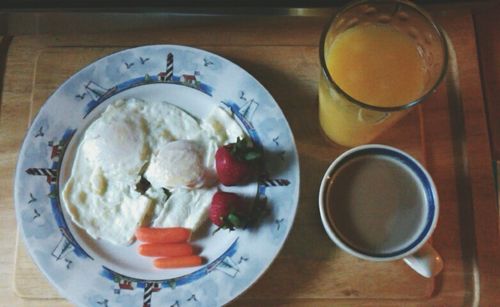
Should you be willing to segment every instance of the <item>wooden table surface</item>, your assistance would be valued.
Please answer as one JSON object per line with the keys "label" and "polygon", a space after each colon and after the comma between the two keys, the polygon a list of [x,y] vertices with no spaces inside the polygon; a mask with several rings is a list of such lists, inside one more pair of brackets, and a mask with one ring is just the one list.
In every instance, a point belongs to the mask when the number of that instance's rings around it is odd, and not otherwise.
{"label": "wooden table surface", "polygon": [[500,4],[492,8],[489,7],[476,9],[474,12],[474,19],[476,27],[478,51],[480,62],[480,66],[482,73],[482,82],[485,99],[490,136],[493,157],[496,161],[500,161],[500,100],[499,96],[500,92],[500,21],[498,17],[500,12]]}
{"label": "wooden table surface", "polygon": [[168,43],[189,45],[209,50],[230,59],[251,73],[269,90],[284,112],[294,133],[300,157],[301,177],[301,193],[298,213],[292,232],[277,259],[259,281],[231,304],[254,306],[298,305],[305,306],[358,305],[383,306],[417,305],[421,306],[500,305],[500,296],[496,294],[500,284],[500,247],[498,233],[498,214],[492,169],[492,154],[485,102],[494,99],[495,85],[483,89],[490,79],[481,79],[487,57],[478,56],[478,40],[494,41],[484,37],[490,35],[497,39],[494,46],[480,48],[481,55],[486,54],[498,63],[498,54],[486,48],[498,48],[498,31],[485,31],[476,37],[477,16],[491,16],[480,25],[491,30],[496,14],[477,15],[470,6],[429,6],[430,11],[447,33],[453,47],[450,52],[450,68],[446,79],[433,96],[375,142],[397,146],[413,155],[426,166],[436,182],[441,202],[440,221],[433,237],[433,244],[445,260],[445,270],[434,279],[420,278],[402,262],[374,263],[358,260],[340,251],[328,239],[322,228],[317,207],[317,194],[321,177],[331,161],[346,149],[328,143],[321,135],[317,122],[317,82],[319,74],[318,47],[319,36],[327,17],[264,17],[216,18],[176,26],[175,31],[156,30],[120,33],[56,35],[22,35],[3,40],[2,45],[7,51],[1,98],[0,121],[0,182],[4,188],[0,192],[0,274],[4,277],[0,283],[0,306],[67,306],[71,304],[60,297],[35,267],[21,242],[16,242],[17,235],[13,196],[13,176],[19,148],[31,120],[49,95],[67,78],[87,64],[111,52],[138,45]]}

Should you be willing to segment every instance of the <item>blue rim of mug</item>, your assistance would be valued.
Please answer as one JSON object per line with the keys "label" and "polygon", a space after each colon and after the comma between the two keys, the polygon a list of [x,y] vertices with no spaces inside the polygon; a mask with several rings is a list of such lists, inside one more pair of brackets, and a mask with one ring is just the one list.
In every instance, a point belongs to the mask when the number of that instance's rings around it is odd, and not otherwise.
{"label": "blue rim of mug", "polygon": [[[339,247],[361,258],[372,260],[389,260],[402,258],[417,251],[427,240],[432,233],[436,225],[439,213],[438,208],[439,207],[436,189],[431,177],[421,164],[408,154],[396,148],[384,145],[371,144],[369,145],[362,145],[351,149],[345,152],[332,163],[325,174],[322,181],[320,189],[320,211],[323,224],[328,234]],[[364,156],[375,156],[375,155],[387,157],[398,161],[407,167],[416,175],[424,190],[427,206],[427,213],[425,225],[416,238],[404,247],[396,251],[385,253],[372,253],[361,250],[349,244],[337,230],[334,224],[327,216],[325,205],[327,196],[326,187],[329,180],[342,166],[356,158]]]}

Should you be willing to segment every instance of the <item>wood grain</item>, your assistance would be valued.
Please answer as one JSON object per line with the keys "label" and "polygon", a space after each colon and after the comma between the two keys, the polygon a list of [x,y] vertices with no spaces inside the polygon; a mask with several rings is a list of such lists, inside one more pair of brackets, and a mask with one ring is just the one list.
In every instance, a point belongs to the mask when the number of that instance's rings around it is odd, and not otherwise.
{"label": "wood grain", "polygon": [[[498,213],[494,205],[494,191],[485,114],[482,99],[471,12],[467,9],[438,8],[433,12],[448,33],[456,49],[460,101],[451,83],[444,83],[432,97],[375,142],[396,146],[408,152],[424,163],[436,181],[441,201],[441,217],[432,242],[445,258],[445,271],[435,279],[427,280],[419,277],[401,262],[374,263],[358,260],[340,251],[327,238],[321,227],[317,205],[318,187],[322,174],[331,161],[345,149],[328,143],[321,135],[317,122],[317,80],[319,72],[317,53],[317,42],[325,18],[315,18],[253,21],[206,24],[179,27],[178,31],[57,36],[26,36],[14,38],[9,51],[1,109],[0,168],[6,176],[0,178],[6,189],[1,191],[0,252],[13,257],[1,259],[0,273],[16,281],[17,287],[24,295],[41,298],[48,285],[28,278],[40,274],[23,251],[19,250],[15,277],[12,270],[15,244],[5,233],[14,234],[15,224],[12,194],[12,182],[17,152],[30,118],[57,86],[76,71],[97,58],[118,49],[148,43],[181,43],[197,46],[227,57],[251,73],[269,90],[285,113],[295,135],[301,163],[301,194],[298,214],[292,231],[281,253],[263,277],[237,300],[232,305],[263,305],[330,306],[334,303],[347,306],[388,306],[469,305],[480,299],[483,305],[493,305],[499,301],[494,291],[498,286],[498,244],[490,244],[498,241]],[[65,300],[23,300],[13,294],[11,286],[1,283],[0,293],[7,303],[31,306],[66,306]],[[465,165],[471,216],[464,216],[460,199],[461,165]],[[456,126],[462,124],[464,129],[465,145],[461,154],[457,154]],[[464,119],[456,115],[456,103],[462,103]],[[474,270],[479,270],[481,291],[476,287]],[[468,223],[473,227],[472,238],[464,227]],[[211,35],[202,35],[200,29]]]}
{"label": "wood grain", "polygon": [[476,30],[482,80],[482,84],[485,97],[484,97],[488,114],[487,114],[493,158],[498,161],[500,158],[500,67],[500,20],[497,16],[500,16],[500,3],[492,7],[482,8],[474,11],[474,19]]}

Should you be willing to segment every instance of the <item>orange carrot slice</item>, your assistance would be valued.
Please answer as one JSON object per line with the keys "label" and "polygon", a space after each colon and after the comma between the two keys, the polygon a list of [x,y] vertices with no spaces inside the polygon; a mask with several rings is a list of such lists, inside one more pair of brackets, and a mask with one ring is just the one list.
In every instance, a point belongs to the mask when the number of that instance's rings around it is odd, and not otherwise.
{"label": "orange carrot slice", "polygon": [[147,243],[139,245],[139,254],[144,256],[159,257],[175,257],[193,255],[193,248],[190,244],[186,243]]}
{"label": "orange carrot slice", "polygon": [[139,227],[136,231],[136,237],[139,241],[151,243],[177,243],[184,242],[188,241],[191,235],[191,230],[186,228],[180,227],[157,228],[143,227]]}
{"label": "orange carrot slice", "polygon": [[201,257],[197,255],[190,255],[188,256],[177,257],[165,258],[160,258],[154,259],[153,263],[155,267],[160,268],[174,268],[189,267],[202,265],[203,261],[202,257]]}

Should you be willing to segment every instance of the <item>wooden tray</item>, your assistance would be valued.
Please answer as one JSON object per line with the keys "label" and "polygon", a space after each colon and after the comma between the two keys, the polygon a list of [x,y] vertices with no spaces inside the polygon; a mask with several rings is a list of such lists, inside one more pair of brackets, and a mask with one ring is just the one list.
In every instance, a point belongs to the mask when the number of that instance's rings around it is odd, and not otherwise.
{"label": "wooden tray", "polygon": [[[319,183],[326,168],[345,148],[333,146],[322,137],[317,121],[318,39],[326,18],[262,18],[258,20],[226,21],[222,24],[200,24],[177,28],[173,31],[80,36],[15,37],[10,48],[3,96],[2,115],[3,134],[11,133],[7,147],[14,156],[22,139],[27,124],[46,99],[63,81],[85,65],[109,53],[132,46],[153,43],[187,44],[212,51],[233,61],[254,75],[270,92],[283,110],[294,133],[300,157],[301,175],[301,198],[293,230],[278,258],[259,281],[235,301],[235,305],[270,305],[283,304],[312,305],[330,305],[334,302],[350,305],[368,304],[379,305],[399,305],[403,302],[410,305],[468,305],[476,303],[483,297],[488,302],[495,302],[495,287],[499,285],[497,219],[491,165],[474,40],[474,31],[468,9],[450,10],[435,8],[435,15],[448,33],[455,48],[451,52],[450,72],[434,96],[412,112],[376,142],[395,146],[409,152],[426,166],[436,182],[441,204],[440,219],[433,240],[434,247],[444,256],[445,271],[434,279],[422,279],[402,262],[372,263],[356,259],[339,250],[327,237],[320,222],[317,201]],[[58,296],[31,261],[22,244],[17,244],[14,283],[18,295],[25,298],[54,300]],[[12,173],[14,160],[5,168]]]}

